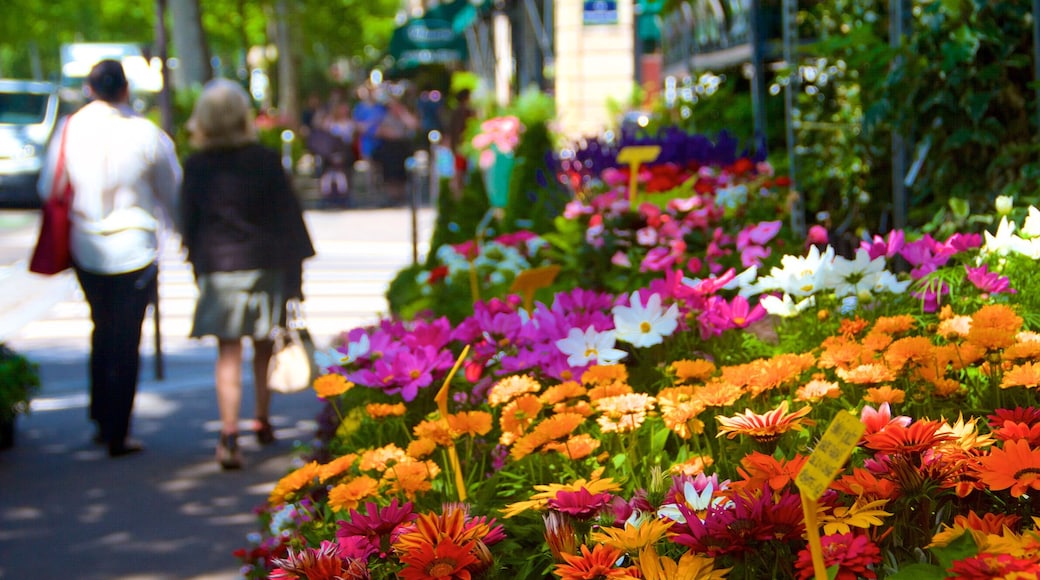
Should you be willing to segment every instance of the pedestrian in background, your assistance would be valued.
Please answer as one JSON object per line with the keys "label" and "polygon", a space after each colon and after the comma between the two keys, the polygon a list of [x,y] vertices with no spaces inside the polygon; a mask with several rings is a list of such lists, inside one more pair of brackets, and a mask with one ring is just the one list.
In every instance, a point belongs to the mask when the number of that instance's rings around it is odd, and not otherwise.
{"label": "pedestrian in background", "polygon": [[191,337],[215,336],[218,342],[218,355],[215,371],[216,394],[221,426],[216,456],[223,469],[239,469],[243,462],[238,442],[242,385],[243,337],[250,337],[253,348],[252,370],[255,395],[254,433],[259,444],[268,445],[276,440],[269,420],[270,394],[266,378],[273,345],[270,333],[285,320],[286,301],[291,298],[302,299],[302,262],[315,254],[303,217],[302,210],[283,168],[278,152],[258,144],[249,96],[239,84],[223,78],[208,82],[196,103],[188,125],[193,145],[199,149],[186,160],[182,193],[183,242],[195,274],[199,291]]}
{"label": "pedestrian in background", "polygon": [[382,169],[383,182],[385,193],[384,205],[392,206],[401,205],[405,202],[407,178],[406,161],[415,151],[416,132],[419,127],[419,120],[397,96],[391,96],[388,101],[387,112],[377,128],[376,135],[379,141],[373,157]]}
{"label": "pedestrian in background", "polygon": [[90,102],[64,122],[68,128],[55,133],[65,137],[52,140],[39,184],[40,195],[46,198],[51,192],[59,146],[64,148],[64,163],[72,188],[70,249],[77,277],[90,308],[92,324],[90,363],[90,417],[97,425],[95,443],[107,444],[109,456],[118,457],[141,451],[143,445],[130,439],[131,416],[137,388],[142,327],[147,306],[156,294],[158,265],[158,230],[163,219],[176,219],[181,170],[172,140],[158,127],[131,108],[128,82],[122,65],[116,60],[103,60],[94,66],[86,79]]}

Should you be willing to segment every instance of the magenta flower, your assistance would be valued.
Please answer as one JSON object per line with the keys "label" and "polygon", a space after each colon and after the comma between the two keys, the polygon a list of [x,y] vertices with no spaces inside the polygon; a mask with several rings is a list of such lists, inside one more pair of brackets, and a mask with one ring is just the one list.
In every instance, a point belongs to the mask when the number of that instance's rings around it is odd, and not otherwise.
{"label": "magenta flower", "polygon": [[706,306],[699,320],[703,337],[721,335],[724,331],[736,328],[745,328],[765,317],[767,313],[759,303],[752,307],[745,297],[737,295],[729,302],[719,296],[714,296],[708,299]]}
{"label": "magenta flower", "polygon": [[905,233],[901,230],[893,230],[884,238],[875,234],[870,242],[866,241],[861,242],[860,248],[867,250],[869,256],[871,260],[875,259],[882,256],[889,260],[893,258],[900,253],[905,243]]}
{"label": "magenta flower", "polygon": [[1009,279],[994,272],[990,272],[987,265],[983,264],[981,267],[973,268],[965,265],[968,280],[983,293],[991,294],[1004,293],[1017,293],[1015,289],[1011,288]]}
{"label": "magenta flower", "polygon": [[610,507],[613,498],[612,494],[606,492],[593,494],[583,487],[575,491],[559,491],[554,498],[548,500],[547,505],[551,508],[581,520],[587,520],[594,517],[606,508]]}
{"label": "magenta flower", "polygon": [[746,227],[737,234],[737,248],[742,251],[747,247],[753,245],[761,246],[770,242],[779,232],[781,228],[782,222],[779,220],[762,222],[756,225]]}
{"label": "magenta flower", "polygon": [[382,559],[388,556],[392,533],[401,525],[415,520],[417,516],[413,511],[413,506],[410,501],[400,505],[395,497],[387,506],[380,508],[375,502],[365,502],[366,514],[354,509],[349,510],[349,520],[341,520],[337,522],[339,528],[336,532],[336,536],[341,548],[358,549],[356,545],[359,539],[367,542],[373,553],[378,553]]}

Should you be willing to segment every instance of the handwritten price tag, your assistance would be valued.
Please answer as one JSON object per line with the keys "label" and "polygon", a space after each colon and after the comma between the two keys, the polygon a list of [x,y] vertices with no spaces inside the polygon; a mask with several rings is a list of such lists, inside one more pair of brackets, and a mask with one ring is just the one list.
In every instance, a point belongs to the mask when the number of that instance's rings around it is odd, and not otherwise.
{"label": "handwritten price tag", "polygon": [[865,427],[859,419],[846,411],[840,411],[831,423],[807,461],[796,477],[795,482],[803,495],[814,501],[819,499],[842,468],[863,434]]}

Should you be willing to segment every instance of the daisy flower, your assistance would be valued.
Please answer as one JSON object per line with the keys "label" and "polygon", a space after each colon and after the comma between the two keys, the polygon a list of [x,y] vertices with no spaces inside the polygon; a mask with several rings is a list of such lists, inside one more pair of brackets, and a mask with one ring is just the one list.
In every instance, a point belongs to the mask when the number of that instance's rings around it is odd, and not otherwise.
{"label": "daisy flower", "polygon": [[671,335],[678,328],[678,306],[674,303],[666,310],[662,307],[660,295],[655,293],[648,297],[645,305],[641,302],[639,291],[631,293],[630,306],[617,305],[613,309],[616,338],[637,347],[647,347],[662,343],[664,338]]}
{"label": "daisy flower", "polygon": [[590,364],[609,365],[617,363],[628,355],[624,351],[614,348],[616,336],[614,331],[605,331],[601,332],[590,326],[584,332],[578,328],[571,328],[566,338],[558,340],[555,343],[558,349],[567,356],[567,363],[573,367],[583,367]]}

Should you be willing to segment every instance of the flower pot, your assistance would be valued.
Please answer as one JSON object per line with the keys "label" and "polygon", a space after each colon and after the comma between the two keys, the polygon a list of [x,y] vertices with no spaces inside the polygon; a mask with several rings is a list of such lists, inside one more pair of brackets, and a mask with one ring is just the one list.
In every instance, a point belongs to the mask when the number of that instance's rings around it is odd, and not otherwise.
{"label": "flower pot", "polygon": [[0,450],[5,450],[13,447],[15,440],[15,428],[16,416],[12,416],[8,417],[0,415]]}

